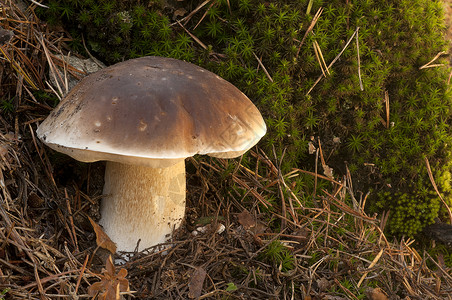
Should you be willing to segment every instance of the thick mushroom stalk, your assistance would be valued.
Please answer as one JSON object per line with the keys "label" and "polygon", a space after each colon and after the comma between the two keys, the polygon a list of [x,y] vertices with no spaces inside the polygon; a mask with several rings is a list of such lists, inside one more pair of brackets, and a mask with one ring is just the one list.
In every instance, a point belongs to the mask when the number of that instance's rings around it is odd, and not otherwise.
{"label": "thick mushroom stalk", "polygon": [[104,195],[101,205],[101,218],[100,223],[109,237],[117,244],[118,250],[123,251],[134,251],[139,240],[139,251],[169,240],[173,230],[178,228],[184,216],[185,208],[185,194],[186,190],[185,175],[185,163],[183,159],[177,163],[167,168],[154,168],[146,166],[130,165],[107,161],[105,176]]}

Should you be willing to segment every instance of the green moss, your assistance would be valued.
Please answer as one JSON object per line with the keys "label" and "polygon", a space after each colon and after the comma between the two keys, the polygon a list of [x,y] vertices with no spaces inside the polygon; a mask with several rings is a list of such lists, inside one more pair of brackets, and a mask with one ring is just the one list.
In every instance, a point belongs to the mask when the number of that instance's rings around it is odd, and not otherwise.
{"label": "green moss", "polygon": [[[270,154],[274,148],[279,159],[286,148],[282,167],[284,173],[295,167],[314,170],[315,158],[307,153],[308,137],[320,137],[323,152],[330,154],[328,164],[338,174],[345,172],[344,161],[348,162],[358,189],[375,191],[368,201],[370,209],[391,210],[390,228],[392,232],[413,235],[441,212],[426,170],[424,156],[429,160],[440,190],[450,199],[450,144],[451,103],[450,88],[446,83],[449,70],[441,67],[418,69],[448,47],[442,36],[444,26],[441,1],[420,0],[348,1],[310,1],[306,0],[273,2],[253,0],[214,1],[193,16],[184,26],[205,45],[205,49],[176,23],[172,24],[173,13],[182,5],[190,12],[202,2],[179,3],[163,6],[162,1],[153,1],[146,5],[130,1],[91,1],[49,0],[49,10],[39,9],[40,15],[53,23],[63,23],[72,33],[75,40],[84,36],[91,51],[108,63],[144,55],[169,56],[193,62],[211,70],[230,81],[249,96],[261,110],[268,125],[268,133],[260,145]],[[322,74],[313,44],[319,45],[327,65],[343,50],[345,43],[354,33],[358,26],[358,35],[343,52],[341,57],[330,69],[330,74],[313,87],[317,79]],[[310,34],[306,34],[315,14],[321,6],[324,10]],[[389,124],[385,124],[387,116],[385,97],[386,92],[389,99]],[[342,142],[339,146],[330,141],[332,136],[339,137]],[[374,164],[372,171],[363,165]],[[312,4],[307,15],[308,3]],[[446,62],[441,59],[434,63]]]}
{"label": "green moss", "polygon": [[284,272],[294,269],[294,259],[287,247],[283,245],[280,241],[276,240],[270,243],[262,252],[259,256],[260,259],[268,263],[274,264]]}

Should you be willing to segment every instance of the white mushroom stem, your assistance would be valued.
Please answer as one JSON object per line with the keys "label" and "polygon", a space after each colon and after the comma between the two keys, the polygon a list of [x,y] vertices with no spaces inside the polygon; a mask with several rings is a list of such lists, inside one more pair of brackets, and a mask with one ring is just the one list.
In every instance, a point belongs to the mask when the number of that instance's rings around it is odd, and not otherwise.
{"label": "white mushroom stem", "polygon": [[140,238],[139,251],[169,240],[173,230],[179,227],[184,216],[186,187],[185,176],[185,161],[181,161],[169,167],[163,168],[153,168],[145,166],[130,165],[113,162],[107,162],[105,174],[104,196],[101,206],[101,218],[100,223],[109,237],[116,243],[118,251],[134,251]]}

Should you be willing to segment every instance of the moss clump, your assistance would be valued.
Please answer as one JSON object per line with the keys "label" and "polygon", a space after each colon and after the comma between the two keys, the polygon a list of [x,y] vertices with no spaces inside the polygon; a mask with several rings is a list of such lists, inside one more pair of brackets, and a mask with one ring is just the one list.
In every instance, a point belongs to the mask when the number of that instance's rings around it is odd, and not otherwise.
{"label": "moss clump", "polygon": [[279,241],[276,240],[271,242],[259,256],[259,258],[265,262],[269,263],[274,264],[280,268],[284,272],[294,269],[294,259],[288,248]]}
{"label": "moss clump", "polygon": [[389,227],[393,233],[401,233],[412,236],[422,229],[427,224],[431,224],[438,215],[440,208],[440,201],[435,192],[427,189],[424,183],[419,183],[417,187],[412,186],[413,190],[411,193],[403,192],[398,192],[394,193],[386,192],[379,193],[379,201],[376,203],[382,207],[388,207],[393,211],[392,216],[389,221]]}
{"label": "moss clump", "polygon": [[[73,46],[79,48],[82,32],[88,42],[90,49],[109,63],[144,55],[159,55],[188,60],[211,70],[235,84],[256,102],[265,115],[269,131],[261,146],[270,151],[274,147],[279,158],[286,148],[282,169],[286,171],[293,167],[313,168],[314,159],[308,155],[307,146],[311,136],[319,137],[323,151],[329,158],[328,165],[338,173],[345,173],[344,160],[348,162],[357,186],[364,190],[372,188],[374,197],[369,202],[371,208],[392,210],[390,225],[392,232],[414,235],[437,216],[439,208],[425,168],[425,156],[429,160],[440,188],[449,191],[449,168],[451,105],[450,89],[447,84],[448,70],[440,67],[419,69],[447,46],[443,38],[442,2],[427,0],[388,0],[314,1],[310,12],[306,13],[310,0],[268,2],[253,0],[213,1],[191,17],[184,27],[200,40],[206,47],[196,41],[178,24],[171,20],[181,3],[153,1],[146,2],[105,0],[101,1],[85,0],[49,0],[50,9],[42,12],[50,22],[64,24],[74,38]],[[357,31],[357,35],[330,69],[329,74],[313,87],[317,79],[322,73],[316,53],[319,48],[327,65],[344,49],[346,41]],[[323,11],[312,31],[308,31],[315,14],[322,7]],[[185,8],[190,11],[199,6],[202,1],[190,1]],[[331,142],[334,137],[340,137],[341,144]]]}

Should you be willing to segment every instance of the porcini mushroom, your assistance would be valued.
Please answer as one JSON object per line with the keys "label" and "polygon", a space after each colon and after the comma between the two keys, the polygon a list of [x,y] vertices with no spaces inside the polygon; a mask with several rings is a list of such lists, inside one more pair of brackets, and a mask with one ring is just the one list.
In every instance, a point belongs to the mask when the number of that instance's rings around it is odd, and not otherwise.
{"label": "porcini mushroom", "polygon": [[230,158],[239,156],[255,145],[266,132],[266,126],[260,113],[248,98],[230,83],[211,72],[190,63],[170,58],[152,57],[141,57],[116,64],[89,75],[80,81],[42,123],[37,130],[38,137],[51,148],[84,162],[106,161],[104,195],[101,205],[101,224],[108,235],[117,245],[119,251],[133,251],[140,239],[140,250],[169,240],[173,230],[180,226],[185,210],[185,158],[198,154],[206,154],[217,157]]}

